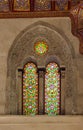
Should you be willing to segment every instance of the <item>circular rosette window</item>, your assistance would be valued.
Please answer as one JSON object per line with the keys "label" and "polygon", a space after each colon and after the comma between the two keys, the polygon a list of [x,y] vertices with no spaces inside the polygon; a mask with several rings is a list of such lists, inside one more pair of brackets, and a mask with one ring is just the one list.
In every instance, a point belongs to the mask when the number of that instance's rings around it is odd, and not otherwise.
{"label": "circular rosette window", "polygon": [[38,55],[42,55],[46,53],[48,50],[48,45],[45,43],[47,42],[41,41],[37,42],[36,42],[34,46],[35,51]]}

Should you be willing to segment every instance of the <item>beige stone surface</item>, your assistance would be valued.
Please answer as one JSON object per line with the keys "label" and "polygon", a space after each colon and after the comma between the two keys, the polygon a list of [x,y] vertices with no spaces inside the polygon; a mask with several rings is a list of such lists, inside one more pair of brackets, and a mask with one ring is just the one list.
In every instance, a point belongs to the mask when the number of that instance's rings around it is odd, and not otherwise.
{"label": "beige stone surface", "polygon": [[[64,17],[65,18],[59,17],[61,18],[35,18],[31,19],[31,18],[10,19],[0,19],[0,51],[0,93],[1,91],[0,98],[0,114],[5,114],[5,104],[6,96],[7,78],[7,61],[8,53],[10,48],[13,43],[13,42],[18,34],[27,27],[32,24],[39,21],[43,21],[53,25],[59,30],[64,33],[69,40],[70,40],[70,44],[71,44],[75,54],[75,57],[74,57],[77,68],[76,68],[78,72],[77,77],[78,86],[77,91],[78,89],[78,94],[77,98],[79,98],[79,99],[76,99],[78,103],[78,111],[79,110],[81,114],[83,110],[83,106],[82,105],[80,106],[79,104],[82,104],[83,101],[83,98],[80,100],[79,95],[79,94],[83,94],[83,62],[83,56],[79,54],[79,39],[72,35],[71,30],[71,22],[70,18]],[[6,130],[8,129],[7,125],[4,127],[3,125],[1,130],[4,130],[7,126],[7,129]],[[56,129],[61,129],[62,127],[63,126],[56,126]],[[74,128],[75,130],[75,126],[71,127],[71,124],[69,129],[73,130]],[[39,126],[35,127],[36,130],[39,129]],[[32,128],[32,125],[29,130],[34,128],[34,124]],[[9,126],[12,130],[13,130],[13,126]],[[64,124],[63,128],[67,129],[66,128],[66,126]],[[18,128],[22,127],[17,125],[16,127]],[[79,129],[79,127],[79,125],[78,125],[76,129]],[[46,125],[44,129],[47,127]],[[82,128],[81,127],[80,130],[82,130]],[[42,129],[44,126],[43,124]],[[53,125],[52,127],[49,128],[53,128]]]}
{"label": "beige stone surface", "polygon": [[1,116],[0,119],[0,130],[43,130],[41,129],[46,130],[83,130],[83,116],[59,116],[55,117],[43,116],[36,116],[32,117],[22,116]]}
{"label": "beige stone surface", "polygon": [[[83,116],[82,112],[83,114],[83,94],[79,94],[77,98],[78,109],[78,113],[81,115],[82,114]],[[81,110],[81,108],[82,108],[82,109]]]}

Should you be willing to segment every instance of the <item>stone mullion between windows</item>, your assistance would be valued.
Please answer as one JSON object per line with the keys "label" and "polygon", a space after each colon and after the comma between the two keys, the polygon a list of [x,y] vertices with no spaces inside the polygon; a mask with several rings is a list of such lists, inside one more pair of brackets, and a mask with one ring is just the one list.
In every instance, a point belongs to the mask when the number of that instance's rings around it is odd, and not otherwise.
{"label": "stone mullion between windows", "polygon": [[45,99],[44,93],[45,89],[44,91],[45,81],[45,72],[43,70],[39,70],[38,72],[39,76],[39,115],[43,115],[45,113],[44,110],[45,100],[44,97]]}

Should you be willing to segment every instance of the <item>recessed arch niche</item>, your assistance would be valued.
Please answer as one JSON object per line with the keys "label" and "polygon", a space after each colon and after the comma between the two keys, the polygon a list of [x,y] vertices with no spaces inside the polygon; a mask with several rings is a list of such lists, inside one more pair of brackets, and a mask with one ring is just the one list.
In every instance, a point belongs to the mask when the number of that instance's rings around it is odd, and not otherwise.
{"label": "recessed arch niche", "polygon": [[[77,110],[76,109],[76,100],[75,102],[77,90],[76,75],[75,71],[76,69],[76,65],[74,62],[74,51],[70,41],[63,32],[62,32],[52,25],[41,21],[39,21],[29,26],[21,32],[20,33],[16,38],[13,43],[9,51],[8,57],[7,75],[7,87],[6,92],[7,90],[6,99],[6,113],[9,114],[13,114],[18,115],[16,114],[21,114],[21,106],[20,102],[21,96],[21,91],[22,82],[21,75],[18,71],[22,70],[24,65],[29,62],[33,62],[33,63],[37,64],[38,68],[45,68],[48,63],[51,62],[55,62],[59,64],[60,68],[62,68],[61,75],[63,75],[63,68],[65,68],[64,76],[61,76],[61,82],[62,94],[61,92],[62,98],[61,100],[62,108],[61,107],[62,114],[76,114]],[[34,42],[41,40],[39,41],[43,40],[46,41],[46,42],[49,47],[49,48],[48,52],[44,55],[40,56],[35,53],[34,50]],[[20,81],[20,84],[18,84],[18,81]]]}

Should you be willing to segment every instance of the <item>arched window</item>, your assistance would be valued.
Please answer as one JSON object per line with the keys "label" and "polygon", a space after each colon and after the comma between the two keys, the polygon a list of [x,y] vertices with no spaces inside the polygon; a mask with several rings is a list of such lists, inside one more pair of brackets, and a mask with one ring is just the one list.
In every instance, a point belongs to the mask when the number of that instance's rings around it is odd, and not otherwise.
{"label": "arched window", "polygon": [[37,72],[37,68],[35,64],[33,63],[28,63],[24,66],[23,73],[23,115],[35,115],[40,114],[55,115],[59,115],[60,113],[60,77],[59,66],[54,62],[50,63],[49,63],[46,68],[46,72],[45,73],[45,69],[41,68],[39,68]]}
{"label": "arched window", "polygon": [[33,63],[28,63],[24,66],[23,75],[23,114],[26,115],[33,115],[38,114],[38,79],[37,68],[35,64]]}
{"label": "arched window", "polygon": [[46,68],[45,81],[45,113],[49,114],[58,115],[60,114],[60,76],[59,67],[56,63],[52,62],[54,63],[49,63]]}

